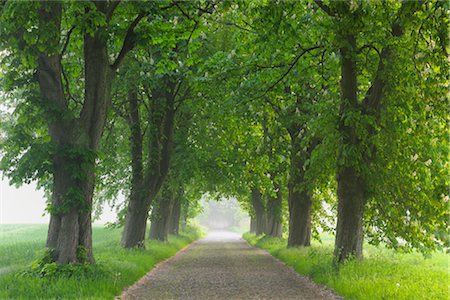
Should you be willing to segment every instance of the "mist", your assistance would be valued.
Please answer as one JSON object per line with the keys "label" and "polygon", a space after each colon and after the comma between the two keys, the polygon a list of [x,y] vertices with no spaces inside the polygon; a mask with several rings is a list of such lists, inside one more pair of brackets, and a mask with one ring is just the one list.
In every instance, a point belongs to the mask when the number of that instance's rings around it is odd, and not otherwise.
{"label": "mist", "polygon": [[[49,215],[45,209],[47,205],[45,196],[42,190],[37,189],[36,183],[24,184],[19,187],[11,186],[6,178],[1,178],[2,174],[0,172],[0,224],[45,224],[49,222]],[[116,219],[116,211],[107,203],[102,204],[102,211],[98,219],[93,222],[99,224],[104,224],[110,222],[114,222]]]}
{"label": "mist", "polygon": [[242,210],[238,201],[234,198],[222,198],[218,200],[204,195],[201,200],[201,204],[203,209],[202,213],[196,218],[197,222],[211,231],[223,231],[244,232],[249,230],[250,222],[250,218],[246,212]]}

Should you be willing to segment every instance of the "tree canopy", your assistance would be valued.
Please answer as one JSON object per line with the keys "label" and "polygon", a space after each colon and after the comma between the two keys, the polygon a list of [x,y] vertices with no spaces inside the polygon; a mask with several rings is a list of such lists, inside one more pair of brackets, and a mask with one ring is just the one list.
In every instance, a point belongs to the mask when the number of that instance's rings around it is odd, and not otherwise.
{"label": "tree canopy", "polygon": [[[0,168],[12,183],[19,184],[35,180],[48,193],[48,211],[52,216],[47,246],[55,251],[55,262],[66,263],[83,261],[79,253],[86,250],[92,263],[90,226],[92,209],[107,200],[119,208],[118,224],[124,226],[123,247],[142,247],[148,218],[164,220],[155,238],[164,239],[171,226],[198,209],[198,202],[204,194],[236,198],[252,217],[252,231],[279,236],[284,232],[289,235],[289,246],[306,246],[324,230],[336,234],[335,260],[342,261],[352,256],[361,257],[364,237],[371,243],[426,252],[449,247],[448,229],[449,173],[449,113],[448,104],[449,72],[448,3],[441,1],[268,1],[213,0],[167,1],[126,1],[0,2],[0,93],[2,112],[0,141],[1,159]],[[76,227],[76,242],[66,237]],[[125,194],[125,203],[118,200],[118,194]]]}

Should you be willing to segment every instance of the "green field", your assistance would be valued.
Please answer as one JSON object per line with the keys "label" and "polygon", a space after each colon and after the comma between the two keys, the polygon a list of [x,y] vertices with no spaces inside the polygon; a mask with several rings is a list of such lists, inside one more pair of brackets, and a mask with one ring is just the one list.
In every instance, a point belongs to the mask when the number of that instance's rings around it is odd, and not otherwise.
{"label": "green field", "polygon": [[124,250],[119,246],[121,229],[109,229],[94,225],[93,231],[94,251],[97,264],[93,267],[80,268],[74,272],[42,277],[34,275],[23,275],[24,271],[29,270],[32,262],[44,255],[47,225],[0,225],[0,299],[111,299],[120,294],[124,288],[131,285],[146,273],[157,263],[171,256],[194,240],[198,238],[199,234],[197,230],[191,229],[180,236],[170,236],[168,243],[146,241],[146,250]]}
{"label": "green field", "polygon": [[298,273],[307,275],[317,283],[326,285],[347,299],[365,299],[369,300],[378,299],[450,299],[450,293],[449,254],[436,253],[429,259],[418,253],[399,253],[383,247],[376,247],[369,245],[365,245],[364,252],[364,261],[348,261],[337,270],[333,268],[333,239],[330,235],[322,239],[322,244],[313,241],[312,246],[308,248],[286,248],[286,240],[282,239],[266,237],[258,237],[248,233],[243,236],[249,243],[266,250],[271,254],[295,269]]}

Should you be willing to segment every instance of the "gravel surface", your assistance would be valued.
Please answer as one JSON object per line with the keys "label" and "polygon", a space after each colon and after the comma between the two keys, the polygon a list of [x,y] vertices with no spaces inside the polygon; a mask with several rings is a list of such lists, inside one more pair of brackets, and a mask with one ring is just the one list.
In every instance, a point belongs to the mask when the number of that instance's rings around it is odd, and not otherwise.
{"label": "gravel surface", "polygon": [[300,276],[290,268],[264,251],[250,246],[237,234],[226,232],[211,232],[207,237],[186,248],[170,259],[160,264],[122,294],[121,299],[264,299],[343,299],[333,294],[330,290],[312,283],[308,278]]}

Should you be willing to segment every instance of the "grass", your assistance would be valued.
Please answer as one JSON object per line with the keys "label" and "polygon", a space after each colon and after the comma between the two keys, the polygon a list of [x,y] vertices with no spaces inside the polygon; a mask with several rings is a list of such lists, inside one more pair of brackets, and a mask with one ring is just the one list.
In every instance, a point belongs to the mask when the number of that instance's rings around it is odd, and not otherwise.
{"label": "grass", "polygon": [[365,245],[363,261],[349,261],[342,265],[338,271],[332,267],[333,238],[329,236],[322,240],[322,244],[312,242],[312,246],[307,248],[286,248],[286,240],[278,238],[258,237],[248,233],[243,236],[250,244],[264,249],[293,268],[299,273],[308,276],[317,283],[328,286],[347,299],[434,299],[450,299],[449,254],[436,253],[430,258],[425,258],[419,253],[401,253],[382,247],[376,247],[369,245]]}
{"label": "grass", "polygon": [[86,268],[81,268],[79,272],[45,277],[41,278],[36,276],[22,275],[23,271],[28,269],[33,261],[44,256],[47,225],[0,225],[0,299],[113,299],[126,287],[131,285],[151,269],[159,262],[172,256],[179,250],[200,236],[197,229],[191,229],[178,236],[170,236],[168,243],[146,241],[146,250],[126,250],[120,247],[120,229],[109,229],[97,226],[93,227],[94,253],[97,264]]}

